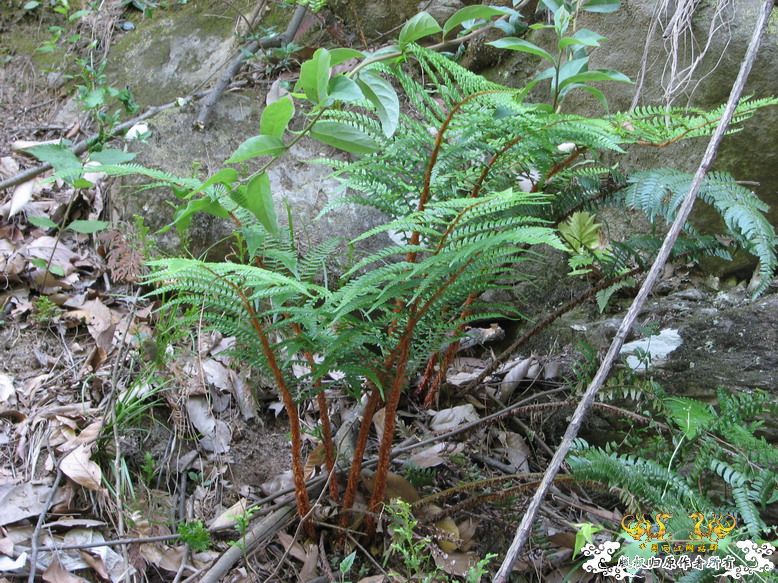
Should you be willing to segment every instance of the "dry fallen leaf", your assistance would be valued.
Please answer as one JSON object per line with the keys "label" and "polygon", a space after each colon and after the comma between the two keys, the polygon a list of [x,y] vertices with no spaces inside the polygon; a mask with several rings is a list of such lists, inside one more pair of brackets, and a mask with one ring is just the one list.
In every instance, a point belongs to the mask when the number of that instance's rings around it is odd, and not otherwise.
{"label": "dry fallen leaf", "polygon": [[186,403],[186,407],[189,418],[191,422],[194,426],[203,436],[199,443],[207,450],[216,453],[225,453],[229,450],[229,446],[232,436],[231,431],[228,425],[222,421],[215,418],[207,400],[203,397],[195,396],[191,396]]}
{"label": "dry fallen leaf", "polygon": [[536,362],[533,356],[519,362],[512,368],[508,371],[501,384],[497,394],[497,398],[504,403],[508,401],[515,390],[523,379],[527,377],[528,372],[531,366]]}
{"label": "dry fallen leaf", "polygon": [[239,501],[218,516],[208,525],[209,529],[216,530],[233,527],[237,522],[237,517],[245,514],[249,506],[248,499],[242,498]]}
{"label": "dry fallen leaf", "polygon": [[58,243],[54,237],[46,236],[42,236],[29,243],[23,251],[24,255],[30,259],[34,258],[41,259],[48,262],[50,257],[52,266],[59,267],[64,273],[66,277],[75,271],[74,261],[80,257],[64,245],[61,241]]}
{"label": "dry fallen leaf", "polygon": [[86,581],[85,579],[74,575],[67,571],[62,565],[56,557],[43,574],[43,580],[49,583],[82,583]]}
{"label": "dry fallen leaf", "polygon": [[142,544],[140,547],[140,554],[145,560],[166,571],[174,573],[178,570],[185,555],[185,546],[181,545],[178,547],[170,547],[166,545],[154,544]]}
{"label": "dry fallen leaf", "polygon": [[382,443],[384,431],[385,423],[385,408],[382,408],[376,412],[373,417],[373,424],[375,428],[378,442]]}
{"label": "dry fallen leaf", "polygon": [[446,553],[433,549],[433,556],[436,566],[449,574],[460,577],[465,577],[470,567],[477,564],[478,557],[473,553],[456,552]]}
{"label": "dry fallen leaf", "polygon": [[287,470],[265,482],[260,485],[260,489],[265,496],[270,496],[294,486],[293,478],[291,470]]}
{"label": "dry fallen leaf", "polygon": [[85,321],[87,325],[87,329],[99,348],[103,349],[107,353],[110,351],[113,341],[115,326],[113,315],[111,310],[98,299],[85,301],[79,309],[70,311],[65,314],[65,320]]}
{"label": "dry fallen leaf", "polygon": [[34,192],[35,180],[29,180],[15,187],[10,203],[10,206],[7,219],[12,217],[24,209],[27,204],[31,201]]}
{"label": "dry fallen leaf", "polygon": [[100,490],[102,475],[100,467],[96,463],[91,460],[90,447],[85,445],[80,445],[64,457],[60,465],[60,469],[65,475],[78,484],[90,490],[96,491]]}
{"label": "dry fallen leaf", "polygon": [[0,373],[0,404],[3,408],[15,406],[17,401],[16,395],[16,391],[13,384],[13,377],[6,374]]}
{"label": "dry fallen leaf", "polygon": [[298,542],[290,534],[283,532],[278,532],[277,537],[290,556],[302,562],[306,560],[306,553],[302,545]]}
{"label": "dry fallen leaf", "polygon": [[[51,489],[47,484],[32,484],[28,482],[20,485],[6,484],[0,485],[0,527],[31,517],[40,515],[44,508],[45,502]],[[60,501],[62,496],[56,495],[55,500]]]}
{"label": "dry fallen leaf", "polygon": [[0,239],[0,273],[2,273],[4,278],[12,279],[19,275],[24,270],[25,264],[25,260],[23,255],[19,253],[10,243],[4,239]]}
{"label": "dry fallen leaf", "polygon": [[409,458],[408,463],[420,468],[428,468],[443,464],[446,461],[442,454],[451,454],[461,452],[464,448],[464,444],[449,444],[444,442],[433,445],[415,454]]}
{"label": "dry fallen leaf", "polygon": [[505,447],[504,453],[514,471],[519,472],[525,472],[529,471],[528,459],[531,453],[529,448],[526,443],[525,439],[520,435],[514,432],[506,431],[499,431],[498,437]]}
{"label": "dry fallen leaf", "polygon": [[449,431],[464,423],[476,421],[480,418],[472,404],[466,404],[442,410],[435,413],[430,423],[430,429],[435,432],[440,432]]}

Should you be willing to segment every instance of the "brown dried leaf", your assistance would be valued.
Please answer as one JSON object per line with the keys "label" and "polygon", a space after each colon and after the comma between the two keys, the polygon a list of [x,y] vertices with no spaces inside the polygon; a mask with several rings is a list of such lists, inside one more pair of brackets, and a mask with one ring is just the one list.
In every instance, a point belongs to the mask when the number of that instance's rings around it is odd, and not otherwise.
{"label": "brown dried leaf", "polygon": [[475,553],[454,552],[448,553],[434,551],[433,556],[437,567],[449,574],[460,577],[465,577],[470,567],[477,564],[478,558]]}
{"label": "brown dried leaf", "polygon": [[237,522],[237,517],[245,514],[250,504],[246,498],[241,498],[241,499],[214,519],[208,526],[210,529],[215,530],[233,527]]}
{"label": "brown dried leaf", "polygon": [[260,485],[260,489],[265,496],[269,496],[285,490],[293,486],[293,478],[291,470],[288,470],[274,477]]}
{"label": "brown dried leaf", "polygon": [[476,421],[480,418],[472,404],[466,404],[442,410],[435,413],[430,423],[430,429],[435,432],[442,432],[449,431],[464,423]]}
{"label": "brown dried leaf", "polygon": [[514,471],[519,472],[525,472],[529,471],[528,459],[531,453],[529,448],[526,443],[525,439],[520,435],[514,432],[506,431],[500,431],[498,435],[500,440],[505,446],[505,455]]}
{"label": "brown dried leaf", "polygon": [[444,442],[433,445],[415,454],[409,458],[408,462],[419,468],[427,468],[437,466],[442,464],[446,461],[442,454],[449,454],[462,452],[464,448],[464,444],[449,444]]}
{"label": "brown dried leaf", "polygon": [[51,264],[62,269],[67,277],[75,271],[74,261],[78,259],[78,255],[66,247],[61,241],[58,243],[54,237],[46,236],[42,236],[29,243],[23,253],[28,259],[33,258],[41,259],[47,262],[51,256]]}
{"label": "brown dried leaf", "polygon": [[82,583],[86,581],[85,579],[74,575],[67,571],[62,565],[56,556],[49,566],[43,574],[43,580],[49,583]]}
{"label": "brown dried leaf", "polygon": [[6,239],[0,239],[0,273],[2,273],[4,278],[15,279],[24,270],[25,264],[25,259]]}
{"label": "brown dried leaf", "polygon": [[100,467],[91,460],[90,448],[84,445],[80,445],[64,457],[60,465],[61,471],[72,480],[87,489],[95,491],[100,490],[102,475]]}
{"label": "brown dried leaf", "polygon": [[13,407],[17,404],[16,392],[13,382],[13,377],[6,374],[0,373],[0,408]]}
{"label": "brown dried leaf", "polygon": [[[113,312],[98,299],[95,299],[84,302],[80,309],[68,311],[64,316],[64,320],[77,321],[84,321],[87,325],[87,329],[99,348],[103,349],[106,353],[109,352],[112,346],[115,328]],[[116,321],[120,320],[117,316]]]}
{"label": "brown dried leaf", "polygon": [[166,571],[176,573],[185,557],[185,546],[171,547],[166,545],[154,544],[142,544],[140,547],[140,554],[145,560]]}
{"label": "brown dried leaf", "polygon": [[[0,485],[0,527],[28,518],[39,515],[44,510],[45,502],[51,489],[48,485],[40,484],[32,484],[28,482],[20,485],[6,484]],[[58,492],[55,498],[60,501],[62,497]]]}
{"label": "brown dried leaf", "polygon": [[382,443],[385,425],[385,408],[382,408],[376,412],[373,417],[373,424],[375,428],[377,436],[378,443]]}
{"label": "brown dried leaf", "polygon": [[30,180],[18,185],[15,189],[11,198],[7,219],[12,217],[24,209],[25,207],[32,199],[36,182],[35,180]]}
{"label": "brown dried leaf", "polygon": [[296,541],[294,537],[284,532],[278,532],[278,538],[285,550],[290,556],[304,563],[307,555],[302,545]]}

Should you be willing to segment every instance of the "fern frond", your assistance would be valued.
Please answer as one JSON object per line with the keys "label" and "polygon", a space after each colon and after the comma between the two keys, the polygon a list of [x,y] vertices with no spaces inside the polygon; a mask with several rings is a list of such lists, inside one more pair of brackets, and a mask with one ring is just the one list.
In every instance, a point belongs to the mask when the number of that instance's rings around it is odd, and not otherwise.
{"label": "fern frond", "polygon": [[[758,258],[761,280],[754,294],[759,295],[769,286],[778,264],[775,251],[776,237],[774,229],[765,216],[766,206],[754,193],[740,185],[728,174],[714,172],[707,176],[700,190],[700,198],[714,208],[722,217],[728,229],[741,247]],[[643,211],[652,221],[661,216],[668,223],[673,221],[677,210],[691,183],[693,176],[670,168],[636,173],[629,180],[629,186],[624,190],[625,201],[628,206]]]}

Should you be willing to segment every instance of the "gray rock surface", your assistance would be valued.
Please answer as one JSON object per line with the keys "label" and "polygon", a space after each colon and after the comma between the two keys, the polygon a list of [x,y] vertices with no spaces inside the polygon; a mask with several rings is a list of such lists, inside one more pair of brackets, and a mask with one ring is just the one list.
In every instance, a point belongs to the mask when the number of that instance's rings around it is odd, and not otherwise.
{"label": "gray rock surface", "polygon": [[[761,0],[740,0],[730,3],[721,16],[723,27],[713,36],[709,50],[687,91],[675,100],[675,105],[712,108],[726,101],[752,34]],[[731,172],[737,179],[756,182],[755,191],[771,205],[770,217],[774,225],[778,222],[778,150],[773,146],[778,129],[778,106],[760,111],[755,118],[747,123],[745,131],[725,138],[714,168]],[[637,80],[643,58],[644,42],[654,20],[655,0],[625,0],[620,11],[610,14],[581,13],[579,27],[589,28],[607,37],[607,41],[591,54],[590,68],[608,68],[620,71]],[[633,148],[624,162],[627,168],[645,168],[667,166],[690,172],[696,170],[708,140],[703,138],[664,148]],[[745,91],[745,95],[768,96],[778,92],[778,11],[774,11]],[[640,105],[662,105],[663,84],[667,84],[665,42],[658,28],[654,34],[647,57],[649,68],[642,88]],[[530,77],[543,68],[535,57],[503,50],[487,74],[496,81],[521,87]],[[611,112],[629,109],[636,90],[635,86],[617,83],[599,83],[608,97]],[[583,91],[570,95],[565,104],[565,111],[583,114],[602,115],[602,105]],[[716,2],[698,2],[696,6],[693,30],[698,42],[705,42]],[[548,34],[535,33],[531,40],[550,48],[552,40]],[[706,222],[712,215],[697,208],[696,220]],[[679,69],[688,64],[682,56]]]}
{"label": "gray rock surface", "polygon": [[[131,146],[138,154],[135,162],[182,176],[197,176],[203,179],[223,166],[223,162],[242,141],[254,133],[257,127],[261,101],[256,96],[225,94],[216,108],[212,128],[205,132],[194,131],[191,124],[196,112],[191,107],[166,111],[148,121],[151,136],[146,143]],[[338,181],[330,178],[331,170],[328,166],[309,162],[325,155],[335,155],[331,150],[311,140],[302,140],[280,161],[269,170],[274,199],[279,220],[285,224],[287,220],[287,201],[291,207],[298,243],[304,249],[331,238],[349,239],[379,223],[382,218],[378,213],[360,207],[346,206],[332,211],[322,218],[317,219],[321,210],[340,195],[342,189]],[[142,216],[146,224],[154,229],[159,229],[173,220],[176,197],[167,189],[140,190],[137,180],[125,180],[115,184],[111,194],[112,203],[120,218],[130,220],[136,214]],[[207,251],[211,258],[222,258],[229,248],[224,240],[232,231],[232,223],[208,216],[197,216],[190,230],[190,252],[196,256]],[[167,252],[178,252],[179,240],[175,230],[170,230],[159,238],[160,247]],[[251,168],[258,167],[258,163],[252,163]],[[340,260],[345,263],[345,253]]]}

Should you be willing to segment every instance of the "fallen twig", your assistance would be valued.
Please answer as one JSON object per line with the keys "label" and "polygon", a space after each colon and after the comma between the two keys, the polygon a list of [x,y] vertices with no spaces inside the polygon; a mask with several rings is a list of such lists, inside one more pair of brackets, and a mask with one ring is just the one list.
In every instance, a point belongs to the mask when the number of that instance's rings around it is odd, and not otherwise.
{"label": "fallen twig", "polygon": [[584,419],[592,405],[597,392],[605,382],[618,357],[624,342],[647,298],[664,269],[673,247],[690,213],[704,179],[716,156],[718,149],[730,123],[756,56],[774,4],[775,0],[765,0],[747,51],[718,126],[710,141],[688,192],[645,280],[622,322],[600,367],[583,396],[556,452],[517,529],[515,536],[497,573],[493,579],[493,583],[506,583],[514,564],[526,545],[534,520],[547,492],[557,475],[573,441],[577,436]]}
{"label": "fallen twig", "polygon": [[56,476],[40,514],[33,533],[31,541],[30,570],[28,578],[28,583],[34,583],[37,569],[37,560],[38,554],[41,549],[38,548],[38,540],[45,518],[52,503],[60,482],[62,478],[63,474],[58,465]]}
{"label": "fallen twig", "polygon": [[241,48],[230,64],[224,71],[214,87],[208,93],[202,105],[197,118],[193,124],[196,129],[203,130],[207,125],[213,109],[217,102],[247,58],[261,49],[273,48],[283,46],[291,42],[300,26],[306,11],[305,6],[298,6],[295,11],[284,33],[267,36],[250,42]]}
{"label": "fallen twig", "polygon": [[231,546],[200,579],[200,583],[218,583],[235,563],[249,550],[266,538],[279,530],[287,523],[292,520],[296,513],[295,505],[291,502],[275,510],[248,530],[242,540],[243,544]]}

